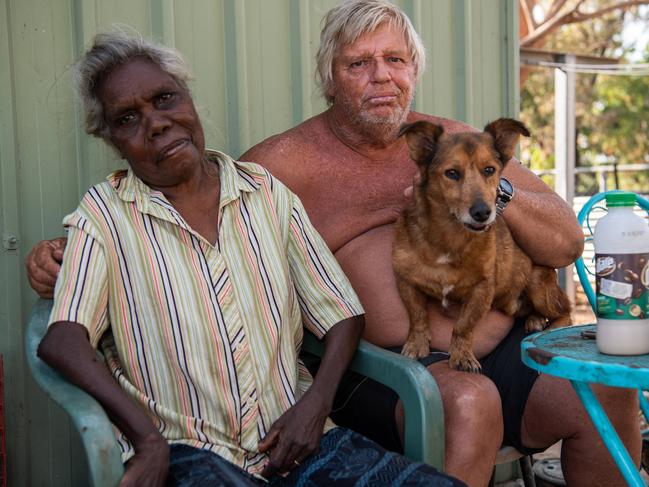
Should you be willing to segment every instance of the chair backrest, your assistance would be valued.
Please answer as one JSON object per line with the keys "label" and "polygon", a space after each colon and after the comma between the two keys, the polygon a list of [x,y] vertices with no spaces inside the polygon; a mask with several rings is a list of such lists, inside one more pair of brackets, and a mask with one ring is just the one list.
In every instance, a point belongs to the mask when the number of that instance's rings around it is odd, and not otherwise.
{"label": "chair backrest", "polygon": [[112,487],[118,485],[124,472],[120,456],[120,450],[109,420],[100,404],[84,391],[67,381],[37,356],[37,348],[46,330],[53,301],[40,299],[34,306],[25,335],[25,346],[28,365],[33,377],[44,392],[66,411],[80,436],[88,460],[90,485]]}
{"label": "chair backrest", "polygon": [[[594,279],[594,260],[593,237],[596,221],[607,212],[606,205],[604,201],[607,194],[615,193],[620,191],[615,190],[594,194],[583,206],[578,215],[578,220],[584,231],[585,239],[585,247],[581,257],[575,263],[576,268],[581,285],[593,310],[596,311],[596,302],[595,291],[593,288],[592,279]],[[636,206],[644,210],[649,216],[649,200],[639,195],[636,195]]]}

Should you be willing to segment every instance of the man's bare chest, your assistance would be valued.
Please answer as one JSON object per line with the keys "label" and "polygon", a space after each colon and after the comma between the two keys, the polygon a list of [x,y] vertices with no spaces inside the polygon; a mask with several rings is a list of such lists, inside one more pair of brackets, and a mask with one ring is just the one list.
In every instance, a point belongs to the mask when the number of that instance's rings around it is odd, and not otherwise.
{"label": "man's bare chest", "polygon": [[410,161],[393,161],[377,163],[371,161],[339,160],[333,161],[322,161],[309,169],[309,177],[303,178],[297,194],[303,202],[312,221],[318,230],[325,238],[332,248],[337,248],[362,233],[378,226],[394,222],[408,201],[403,192],[411,184],[417,167]]}

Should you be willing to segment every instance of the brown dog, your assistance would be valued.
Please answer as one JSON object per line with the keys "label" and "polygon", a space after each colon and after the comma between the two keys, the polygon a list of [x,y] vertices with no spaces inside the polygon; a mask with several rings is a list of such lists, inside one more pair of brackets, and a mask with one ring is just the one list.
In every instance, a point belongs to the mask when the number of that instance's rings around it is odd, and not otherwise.
{"label": "brown dog", "polygon": [[498,309],[509,315],[527,315],[526,332],[538,331],[548,326],[556,327],[570,324],[570,302],[558,285],[555,270],[535,264],[514,242],[505,222],[496,212],[497,189],[503,168],[512,157],[520,135],[530,136],[523,123],[510,119],[500,119],[487,125],[482,133],[459,133],[446,136],[442,127],[425,121],[416,122],[402,127],[399,135],[406,135],[411,157],[419,167],[422,179],[414,187],[413,200],[397,221],[393,261],[399,292],[409,314],[411,328],[402,353],[415,359],[429,354],[428,321],[426,307],[427,295],[436,298],[445,307],[450,300],[461,304],[459,315],[451,338],[449,363],[452,368],[477,373],[482,369],[472,350],[472,334],[475,326],[491,308]]}

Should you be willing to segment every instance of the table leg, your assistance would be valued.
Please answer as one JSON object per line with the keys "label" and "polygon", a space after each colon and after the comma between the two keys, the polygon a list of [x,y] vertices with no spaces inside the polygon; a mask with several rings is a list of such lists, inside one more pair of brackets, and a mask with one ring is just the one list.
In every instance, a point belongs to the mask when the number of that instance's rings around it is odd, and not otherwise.
{"label": "table leg", "polygon": [[583,404],[599,434],[627,483],[629,486],[646,487],[641,477],[636,466],[629,456],[628,452],[622,443],[618,435],[596,397],[587,383],[573,380],[572,385]]}

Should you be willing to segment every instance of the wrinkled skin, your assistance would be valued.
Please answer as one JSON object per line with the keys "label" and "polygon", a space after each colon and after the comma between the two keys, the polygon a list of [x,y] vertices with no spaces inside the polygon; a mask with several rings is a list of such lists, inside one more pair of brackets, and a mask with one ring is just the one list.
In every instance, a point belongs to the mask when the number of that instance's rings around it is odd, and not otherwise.
{"label": "wrinkled skin", "polygon": [[261,474],[268,479],[274,475],[287,472],[295,468],[310,455],[318,451],[324,425],[330,411],[326,407],[321,397],[310,389],[296,404],[275,421],[267,434],[259,443],[259,451],[269,453],[269,461]]}
{"label": "wrinkled skin", "polygon": [[28,278],[31,287],[43,298],[52,298],[56,281],[60,268],[67,239],[65,238],[57,238],[57,239],[42,241],[35,245],[29,253],[25,260]]}

